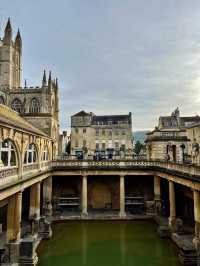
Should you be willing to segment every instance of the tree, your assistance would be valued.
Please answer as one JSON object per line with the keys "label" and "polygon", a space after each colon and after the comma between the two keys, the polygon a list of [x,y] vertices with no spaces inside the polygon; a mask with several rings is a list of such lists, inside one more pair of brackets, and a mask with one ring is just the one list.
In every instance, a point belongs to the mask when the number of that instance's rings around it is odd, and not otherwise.
{"label": "tree", "polygon": [[69,141],[66,146],[66,153],[69,154],[70,154],[71,146],[71,141]]}
{"label": "tree", "polygon": [[134,151],[137,155],[140,154],[141,150],[144,149],[145,149],[145,145],[143,144],[138,140],[135,145],[134,150]]}

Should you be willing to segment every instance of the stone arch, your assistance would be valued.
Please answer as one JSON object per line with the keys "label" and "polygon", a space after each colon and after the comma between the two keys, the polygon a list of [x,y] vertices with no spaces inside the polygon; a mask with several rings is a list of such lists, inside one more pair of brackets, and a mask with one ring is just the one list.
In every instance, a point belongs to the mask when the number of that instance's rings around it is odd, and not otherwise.
{"label": "stone arch", "polygon": [[43,147],[42,151],[41,152],[41,161],[48,161],[50,157],[49,148],[47,144],[46,143]]}
{"label": "stone arch", "polygon": [[23,164],[26,165],[26,164],[39,163],[39,151],[37,145],[34,143],[33,142],[29,143],[26,147],[25,152],[23,158]]}
{"label": "stone arch", "polygon": [[96,209],[102,209],[107,208],[110,206],[111,208],[112,198],[112,192],[110,187],[109,184],[107,184],[103,182],[94,182],[91,187],[90,190],[90,202],[91,208]]}
{"label": "stone arch", "polygon": [[20,153],[18,145],[17,146],[16,142],[9,138],[5,138],[0,141],[0,167],[2,163],[4,167],[16,167],[20,168],[21,166]]}
{"label": "stone arch", "polygon": [[17,98],[16,98],[12,101],[11,106],[11,108],[15,111],[19,113],[22,113],[22,106],[23,108],[21,100]]}
{"label": "stone arch", "polygon": [[29,112],[32,113],[40,113],[40,102],[38,98],[35,97],[31,99],[29,108]]}

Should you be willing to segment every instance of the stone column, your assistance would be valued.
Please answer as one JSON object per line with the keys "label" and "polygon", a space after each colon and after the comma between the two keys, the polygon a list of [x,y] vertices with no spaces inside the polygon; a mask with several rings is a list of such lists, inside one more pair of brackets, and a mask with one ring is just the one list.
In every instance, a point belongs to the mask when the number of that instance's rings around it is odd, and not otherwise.
{"label": "stone column", "polygon": [[22,192],[18,192],[9,198],[8,202],[7,217],[7,240],[9,251],[9,260],[11,264],[17,263],[19,258],[19,248],[21,236],[21,220],[22,200]]}
{"label": "stone column", "polygon": [[175,194],[174,182],[173,181],[169,181],[169,197],[170,209],[169,224],[171,226],[173,226],[175,222],[176,216],[176,209]]}
{"label": "stone column", "polygon": [[195,228],[195,236],[193,240],[193,242],[197,251],[200,252],[200,192],[195,190],[194,191],[193,193],[194,197],[194,212]]}
{"label": "stone column", "polygon": [[47,216],[52,216],[52,177],[48,177],[48,178],[44,180],[43,185],[43,205],[44,215]]}
{"label": "stone column", "polygon": [[155,208],[155,212],[158,214],[160,214],[161,210],[161,188],[160,184],[161,178],[158,176],[154,176],[154,196]]}
{"label": "stone column", "polygon": [[87,206],[87,177],[85,174],[82,178],[82,214],[83,216],[87,216],[88,215]]}
{"label": "stone column", "polygon": [[7,242],[20,240],[21,236],[21,219],[22,201],[22,192],[18,192],[9,198],[8,204],[7,217]]}
{"label": "stone column", "polygon": [[122,218],[126,216],[125,209],[125,188],[124,179],[124,175],[120,175],[120,211],[119,216]]}
{"label": "stone column", "polygon": [[14,235],[16,241],[20,240],[21,236],[21,223],[22,207],[22,192],[18,192],[17,194],[16,192],[15,199],[15,213],[14,222],[15,230]]}
{"label": "stone column", "polygon": [[14,220],[15,214],[15,195],[14,195],[10,197],[8,201],[7,214],[7,242],[13,241],[15,237],[14,230],[14,222],[15,218]]}
{"label": "stone column", "polygon": [[37,183],[31,186],[30,197],[30,204],[29,219],[31,220],[32,224],[32,233],[38,233],[39,229],[40,210],[40,182]]}
{"label": "stone column", "polygon": [[36,219],[40,217],[40,182],[37,183],[31,186],[30,197],[30,207],[29,218],[32,219]]}
{"label": "stone column", "polygon": [[40,182],[39,182],[35,184],[35,188],[36,192],[35,197],[35,216],[37,219],[40,218],[40,194],[41,186]]}

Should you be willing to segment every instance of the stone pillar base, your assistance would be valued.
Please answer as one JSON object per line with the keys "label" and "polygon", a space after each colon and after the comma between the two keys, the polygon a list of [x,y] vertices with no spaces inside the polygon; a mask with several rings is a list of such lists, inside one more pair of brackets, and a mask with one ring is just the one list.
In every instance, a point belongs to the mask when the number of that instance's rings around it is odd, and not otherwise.
{"label": "stone pillar base", "polygon": [[41,217],[40,222],[39,231],[39,235],[44,239],[50,239],[52,237],[52,233],[51,224],[49,221],[47,221],[46,217]]}
{"label": "stone pillar base", "polygon": [[9,255],[9,263],[11,264],[18,263],[20,251],[20,241],[15,241],[17,242],[12,242],[8,243],[8,244],[7,247],[8,245]]}
{"label": "stone pillar base", "polygon": [[180,218],[170,217],[169,218],[169,227],[171,232],[174,233],[183,233],[184,229],[183,228],[183,222]]}
{"label": "stone pillar base", "polygon": [[46,216],[47,217],[51,217],[53,212],[52,204],[48,202],[46,202],[43,207],[45,217]]}
{"label": "stone pillar base", "polygon": [[81,214],[81,218],[84,219],[85,217],[85,220],[88,216],[88,213],[86,212],[82,212]]}
{"label": "stone pillar base", "polygon": [[126,212],[119,212],[119,217],[122,219],[126,218]]}
{"label": "stone pillar base", "polygon": [[35,236],[30,236],[21,240],[20,249],[19,266],[28,266],[26,265],[34,266],[37,264],[38,260],[38,258],[35,249],[36,249],[37,237]]}
{"label": "stone pillar base", "polygon": [[41,218],[35,218],[37,219],[32,219],[31,222],[31,234],[34,235],[39,233],[40,219]]}

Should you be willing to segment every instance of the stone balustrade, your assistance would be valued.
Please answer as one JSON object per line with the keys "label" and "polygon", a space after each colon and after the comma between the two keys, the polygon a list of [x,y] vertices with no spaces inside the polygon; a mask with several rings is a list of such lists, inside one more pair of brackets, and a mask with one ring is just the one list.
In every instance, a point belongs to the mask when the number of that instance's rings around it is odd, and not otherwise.
{"label": "stone balustrade", "polygon": [[171,173],[175,175],[181,175],[187,177],[200,178],[200,166],[189,164],[184,164],[172,162],[153,160],[134,159],[128,160],[129,159],[123,160],[104,160],[100,161],[88,160],[69,160],[63,159],[51,161],[42,162],[39,169],[38,163],[35,164],[25,165],[23,167],[22,177],[19,176],[19,171],[18,167],[6,168],[0,168],[0,185],[12,181],[12,176],[15,181],[16,177],[21,178],[25,175],[29,172],[33,174],[39,170],[41,173],[45,171],[58,170],[69,170],[73,169],[86,170],[99,170],[103,169],[118,170],[143,170],[160,171],[168,173]]}
{"label": "stone balustrade", "polygon": [[66,169],[70,168],[87,169],[89,170],[93,168],[97,169],[97,170],[102,168],[119,169],[125,169],[129,170],[131,168],[138,169],[140,168],[153,170],[160,171],[158,170],[163,171],[179,173],[186,175],[192,176],[196,176],[200,178],[200,166],[189,164],[187,164],[171,162],[156,160],[137,160],[134,159],[130,160],[105,160],[101,161],[83,160],[57,160],[52,162],[52,167],[55,168],[64,168]]}
{"label": "stone balustrade", "polygon": [[13,176],[18,175],[18,167],[13,167],[9,168],[4,168],[0,169],[0,179],[2,179],[6,178],[10,176]]}
{"label": "stone balustrade", "polygon": [[52,161],[44,161],[46,162],[42,162],[40,168],[38,163],[24,165],[23,168],[23,172],[22,170],[20,174],[20,169],[17,167],[4,168],[0,168],[0,188],[8,185],[14,182],[17,182],[17,180],[23,180],[24,177],[27,177],[27,174],[30,174],[34,176],[34,174],[38,173],[39,169],[41,173],[52,170]]}
{"label": "stone balustrade", "polygon": [[35,170],[39,169],[38,168],[38,164],[36,163],[32,163],[34,164],[28,164],[23,166],[23,172],[27,172]]}

